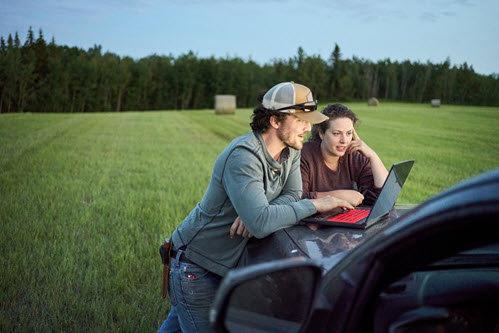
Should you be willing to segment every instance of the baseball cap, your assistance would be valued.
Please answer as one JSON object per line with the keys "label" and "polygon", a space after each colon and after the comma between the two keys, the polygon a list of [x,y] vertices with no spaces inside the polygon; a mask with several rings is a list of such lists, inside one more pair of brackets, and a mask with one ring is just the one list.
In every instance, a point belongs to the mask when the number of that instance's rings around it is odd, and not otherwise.
{"label": "baseball cap", "polygon": [[297,117],[313,124],[319,123],[329,119],[328,117],[317,111],[317,100],[314,100],[310,89],[303,85],[295,83],[293,81],[280,83],[271,88],[264,96],[262,102],[263,107],[285,113],[292,114]]}

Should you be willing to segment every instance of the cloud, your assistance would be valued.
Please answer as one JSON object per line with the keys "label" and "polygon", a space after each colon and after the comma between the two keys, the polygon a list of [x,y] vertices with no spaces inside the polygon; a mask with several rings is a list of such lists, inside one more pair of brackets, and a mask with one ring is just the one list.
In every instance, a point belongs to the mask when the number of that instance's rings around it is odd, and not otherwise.
{"label": "cloud", "polygon": [[332,19],[338,15],[348,16],[351,19],[356,21],[360,20],[366,22],[378,22],[380,21],[404,19],[408,17],[408,10],[406,6],[395,1],[377,2],[362,0],[338,0],[334,1],[326,0],[316,0],[311,3],[311,9],[315,9],[322,12],[325,10],[330,10]]}
{"label": "cloud", "polygon": [[456,12],[452,11],[441,11],[440,14],[444,16],[451,17],[455,17],[457,15]]}
{"label": "cloud", "polygon": [[432,12],[424,11],[421,15],[421,19],[422,19],[429,22],[436,22],[437,20],[437,16],[436,14]]}
{"label": "cloud", "polygon": [[475,6],[476,5],[469,0],[454,0],[453,3],[459,5],[471,7],[471,6]]}

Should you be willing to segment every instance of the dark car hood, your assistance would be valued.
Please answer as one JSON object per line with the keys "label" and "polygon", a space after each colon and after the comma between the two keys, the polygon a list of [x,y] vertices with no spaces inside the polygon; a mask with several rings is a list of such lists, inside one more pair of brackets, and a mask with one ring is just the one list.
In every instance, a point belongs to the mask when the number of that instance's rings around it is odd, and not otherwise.
{"label": "dark car hood", "polygon": [[305,256],[320,261],[325,269],[328,270],[338,262],[347,252],[395,222],[397,218],[412,209],[415,205],[397,205],[388,215],[379,222],[367,229],[361,229],[320,226],[317,230],[313,230],[313,226],[303,225],[298,225],[277,231],[271,235],[262,239],[256,239],[252,238],[248,243],[246,250],[241,259],[238,266],[243,266],[280,259],[299,256]]}

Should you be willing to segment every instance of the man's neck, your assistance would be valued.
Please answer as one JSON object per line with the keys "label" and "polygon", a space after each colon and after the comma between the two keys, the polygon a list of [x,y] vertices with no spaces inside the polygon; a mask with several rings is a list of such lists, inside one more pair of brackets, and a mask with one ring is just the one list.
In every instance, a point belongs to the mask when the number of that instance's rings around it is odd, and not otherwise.
{"label": "man's neck", "polygon": [[271,129],[266,132],[261,134],[266,146],[269,153],[274,159],[275,160],[280,163],[280,157],[281,153],[286,146],[277,136],[275,132]]}

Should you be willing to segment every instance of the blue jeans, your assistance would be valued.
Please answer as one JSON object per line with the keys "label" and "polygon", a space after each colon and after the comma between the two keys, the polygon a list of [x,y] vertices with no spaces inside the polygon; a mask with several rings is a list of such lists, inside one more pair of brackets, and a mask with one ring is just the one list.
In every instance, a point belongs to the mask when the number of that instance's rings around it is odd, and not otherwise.
{"label": "blue jeans", "polygon": [[166,332],[171,333],[175,332],[194,333],[210,332],[209,317],[209,310],[211,306],[222,277],[210,272],[195,264],[178,261],[178,258],[183,251],[179,250],[176,258],[172,258],[170,272],[168,291],[171,304],[171,309],[167,318],[163,323],[158,332]]}

